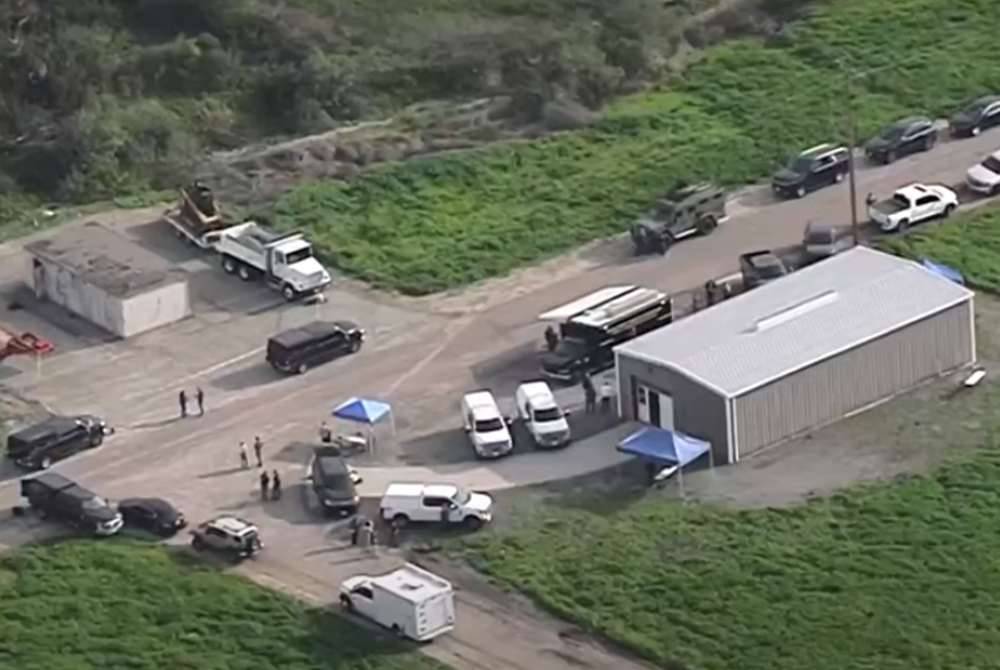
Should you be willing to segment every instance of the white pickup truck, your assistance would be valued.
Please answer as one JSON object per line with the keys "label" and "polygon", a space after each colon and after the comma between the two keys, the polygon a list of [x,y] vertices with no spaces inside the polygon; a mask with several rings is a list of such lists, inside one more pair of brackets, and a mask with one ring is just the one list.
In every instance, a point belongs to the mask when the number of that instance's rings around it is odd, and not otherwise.
{"label": "white pickup truck", "polygon": [[236,274],[245,281],[263,277],[270,286],[280,291],[287,300],[291,301],[303,296],[322,292],[331,282],[331,277],[327,270],[314,258],[311,245],[301,233],[278,234],[254,222],[248,222],[217,231],[218,238],[214,246],[221,258],[222,267],[227,273]]}
{"label": "white pickup truck", "polygon": [[876,202],[868,207],[869,218],[884,232],[904,231],[911,225],[940,216],[949,216],[960,205],[956,192],[942,185],[927,185],[915,183],[903,187],[895,191],[891,198]]}

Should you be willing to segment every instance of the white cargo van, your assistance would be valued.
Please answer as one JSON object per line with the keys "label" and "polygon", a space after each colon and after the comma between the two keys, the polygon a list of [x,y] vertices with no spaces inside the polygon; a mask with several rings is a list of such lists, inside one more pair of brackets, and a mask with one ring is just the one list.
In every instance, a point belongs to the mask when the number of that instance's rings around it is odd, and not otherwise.
{"label": "white cargo van", "polygon": [[411,522],[437,522],[460,523],[471,529],[476,529],[492,520],[493,499],[485,493],[469,492],[453,484],[391,483],[386,489],[380,504],[380,514],[385,521],[397,524],[405,524]]}
{"label": "white cargo van", "polygon": [[400,635],[418,641],[427,641],[454,629],[455,615],[453,589],[450,582],[408,562],[404,567],[380,576],[359,575],[346,579],[340,586],[340,603],[347,609],[370,619]]}
{"label": "white cargo van", "polygon": [[558,405],[549,385],[544,381],[523,382],[516,390],[515,399],[519,418],[524,422],[524,426],[531,435],[537,447],[542,448],[562,447],[569,443],[571,434],[566,414]]}
{"label": "white cargo van", "polygon": [[488,390],[481,390],[468,393],[463,397],[462,405],[463,427],[469,438],[476,455],[481,458],[498,458],[511,453],[513,444],[505,417],[501,414],[493,394]]}

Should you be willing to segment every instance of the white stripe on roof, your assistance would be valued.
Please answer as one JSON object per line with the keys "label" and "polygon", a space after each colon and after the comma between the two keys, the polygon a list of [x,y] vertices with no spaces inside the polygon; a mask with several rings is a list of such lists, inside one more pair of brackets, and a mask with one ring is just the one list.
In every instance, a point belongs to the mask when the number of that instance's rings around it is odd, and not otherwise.
{"label": "white stripe on roof", "polygon": [[861,246],[803,269],[616,347],[616,352],[647,362],[657,362],[730,397],[741,395],[784,376],[971,299],[973,292],[933,273],[916,263]]}
{"label": "white stripe on roof", "polygon": [[538,319],[542,321],[565,321],[574,316],[620,296],[635,289],[634,285],[608,287],[586,295],[564,305],[552,309],[540,315]]}

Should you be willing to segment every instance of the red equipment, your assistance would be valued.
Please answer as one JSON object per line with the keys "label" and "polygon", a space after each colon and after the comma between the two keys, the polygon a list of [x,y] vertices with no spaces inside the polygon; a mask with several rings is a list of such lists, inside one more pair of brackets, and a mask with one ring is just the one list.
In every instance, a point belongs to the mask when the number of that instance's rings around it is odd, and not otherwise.
{"label": "red equipment", "polygon": [[29,354],[41,355],[51,353],[55,348],[52,343],[29,332],[17,335],[0,327],[0,362],[9,356]]}

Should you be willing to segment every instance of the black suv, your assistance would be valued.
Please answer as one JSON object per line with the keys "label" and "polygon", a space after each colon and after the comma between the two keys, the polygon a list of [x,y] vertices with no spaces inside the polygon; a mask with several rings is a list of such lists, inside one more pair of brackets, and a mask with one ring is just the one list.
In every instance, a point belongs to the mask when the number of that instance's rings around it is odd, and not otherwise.
{"label": "black suv", "polygon": [[7,454],[18,466],[28,469],[46,469],[57,461],[68,457],[80,451],[100,446],[105,436],[111,433],[104,420],[92,415],[81,415],[72,417],[52,416],[39,423],[9,435],[7,441]]}
{"label": "black suv", "polygon": [[305,325],[285,331],[270,338],[267,344],[266,360],[277,370],[284,372],[304,373],[311,367],[331,360],[343,354],[357,352],[361,348],[366,332],[351,321],[316,321]]}
{"label": "black suv", "polygon": [[909,117],[896,122],[883,128],[878,134],[867,142],[865,146],[866,157],[871,161],[886,164],[892,163],[898,158],[922,151],[928,151],[933,148],[937,140],[937,132],[934,127],[932,120],[926,117]]}
{"label": "black suv", "polygon": [[98,536],[108,536],[116,534],[123,526],[122,516],[107,501],[72,481],[54,472],[46,472],[34,477],[21,480],[21,496],[28,500],[29,505],[45,516],[61,520],[79,528],[87,530]]}
{"label": "black suv", "polygon": [[630,230],[636,254],[652,252],[665,253],[675,241],[696,234],[706,235],[712,232],[718,224],[726,219],[726,194],[724,189],[705,183],[680,188],[658,199],[654,208],[643,215],[634,223]]}
{"label": "black suv", "polygon": [[772,187],[775,193],[783,197],[804,197],[808,192],[843,180],[849,169],[849,153],[847,147],[831,144],[822,144],[804,151],[792,158],[786,166],[775,173],[772,179]]}
{"label": "black suv", "polygon": [[354,486],[362,480],[343,460],[340,450],[332,446],[314,447],[311,463],[308,468],[309,473],[308,477],[324,511],[329,514],[349,515],[356,513],[360,499]]}
{"label": "black suv", "polygon": [[1000,95],[991,95],[979,98],[973,101],[951,117],[949,123],[952,135],[959,137],[970,137],[979,135],[981,130],[1000,125]]}

